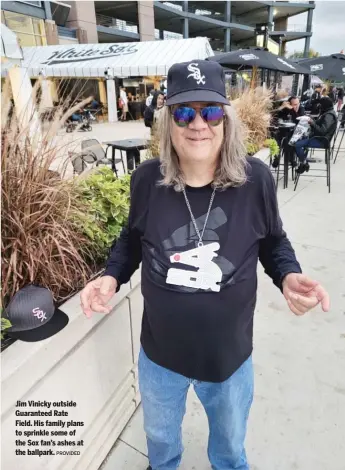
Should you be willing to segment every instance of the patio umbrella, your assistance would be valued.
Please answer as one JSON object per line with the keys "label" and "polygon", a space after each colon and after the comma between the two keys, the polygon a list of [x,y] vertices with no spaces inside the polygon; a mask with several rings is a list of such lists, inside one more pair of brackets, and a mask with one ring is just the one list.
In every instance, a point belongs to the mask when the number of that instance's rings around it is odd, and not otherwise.
{"label": "patio umbrella", "polygon": [[248,48],[230,52],[209,57],[207,60],[215,61],[219,63],[223,66],[229,67],[238,71],[254,67],[280,72],[294,74],[310,74],[311,72],[306,68],[284,57],[273,54],[266,49],[257,47],[259,48]]}
{"label": "patio umbrella", "polygon": [[325,80],[330,80],[340,82],[345,82],[345,55],[338,53],[336,54],[332,54],[328,56],[323,56],[311,59],[303,59],[299,60],[298,64],[306,68],[314,75],[316,75]]}

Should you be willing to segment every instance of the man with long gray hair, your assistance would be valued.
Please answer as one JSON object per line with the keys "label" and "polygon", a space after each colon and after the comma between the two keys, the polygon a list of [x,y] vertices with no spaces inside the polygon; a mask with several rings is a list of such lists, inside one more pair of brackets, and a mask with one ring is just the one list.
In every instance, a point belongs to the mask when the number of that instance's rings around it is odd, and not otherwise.
{"label": "man with long gray hair", "polygon": [[167,104],[160,118],[160,159],[145,161],[131,176],[131,205],[128,223],[111,252],[104,275],[86,286],[81,295],[83,310],[89,318],[93,312],[110,313],[109,300],[142,264],[142,291],[144,303],[139,361],[139,380],[150,466],[152,470],[176,470],[180,464],[183,450],[181,431],[188,389],[192,383],[207,414],[209,427],[208,457],[214,470],[249,470],[244,444],[248,417],[253,395],[253,366],[252,362],[253,318],[256,301],[258,260],[285,297],[293,314],[302,315],[320,303],[324,311],[329,310],[329,297],[319,283],[302,274],[293,249],[283,229],[278,210],[274,182],[267,165],[254,158],[246,158],[241,125],[226,96],[223,68],[216,62],[197,60],[173,65],[168,72]]}

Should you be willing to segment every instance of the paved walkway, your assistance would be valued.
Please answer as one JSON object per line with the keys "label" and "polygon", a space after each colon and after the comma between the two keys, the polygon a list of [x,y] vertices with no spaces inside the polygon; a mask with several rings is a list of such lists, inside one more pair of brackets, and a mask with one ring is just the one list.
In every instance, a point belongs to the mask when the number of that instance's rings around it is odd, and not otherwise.
{"label": "paved walkway", "polygon": [[[118,140],[135,138],[150,139],[150,129],[146,127],[142,121],[125,121],[127,122],[109,123],[92,123],[92,132],[85,132],[75,131],[71,133],[66,133],[65,129],[60,129],[57,134],[52,140],[52,145],[55,145],[58,150],[59,156],[51,168],[59,170],[68,157],[68,152],[81,152],[81,140],[96,138],[101,142]],[[73,176],[73,168],[71,163],[67,165],[66,177],[70,177]],[[122,166],[120,163],[117,167],[120,175],[123,173]],[[117,150],[116,157],[120,157],[120,152]],[[109,159],[112,156],[109,149],[108,155]],[[145,151],[141,154],[144,155]]]}
{"label": "paved walkway", "polygon": [[[256,384],[254,402],[250,416],[247,443],[247,451],[252,470],[344,470],[345,406],[345,231],[344,203],[345,199],[345,151],[343,150],[332,170],[332,192],[328,195],[325,178],[301,178],[298,191],[294,192],[291,182],[287,190],[279,189],[278,195],[282,219],[305,273],[321,282],[328,290],[331,296],[331,311],[325,315],[319,309],[299,319],[289,312],[283,297],[259,267],[258,300],[255,319],[255,346],[253,355]],[[144,470],[148,464],[141,407],[139,407],[102,467],[102,470]],[[207,458],[207,423],[205,414],[192,389],[188,397],[188,404],[183,429],[185,449],[181,470],[211,470]]]}

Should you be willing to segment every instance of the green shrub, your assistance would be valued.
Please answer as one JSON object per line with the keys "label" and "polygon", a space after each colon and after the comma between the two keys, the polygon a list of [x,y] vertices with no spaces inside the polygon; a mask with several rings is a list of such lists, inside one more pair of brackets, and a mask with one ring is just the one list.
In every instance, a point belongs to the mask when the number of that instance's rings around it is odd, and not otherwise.
{"label": "green shrub", "polygon": [[276,140],[271,138],[272,139],[266,139],[264,146],[269,148],[270,150],[270,155],[271,157],[275,157],[279,155],[280,149],[278,144]]}
{"label": "green shrub", "polygon": [[9,320],[3,317],[1,317],[1,340],[4,339],[3,333],[4,331],[12,326]]}
{"label": "green shrub", "polygon": [[100,261],[105,259],[114,240],[118,238],[122,227],[126,224],[128,218],[130,198],[130,174],[117,178],[109,167],[103,167],[98,169],[85,179],[81,179],[80,183],[83,197],[89,204],[89,211],[81,217],[79,213],[75,221],[81,228],[85,234],[94,244],[95,255]]}

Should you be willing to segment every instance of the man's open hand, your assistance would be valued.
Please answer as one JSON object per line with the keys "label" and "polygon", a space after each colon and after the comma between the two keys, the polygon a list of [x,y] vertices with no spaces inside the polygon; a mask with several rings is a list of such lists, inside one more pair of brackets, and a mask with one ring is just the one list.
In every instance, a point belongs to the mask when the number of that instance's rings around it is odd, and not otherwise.
{"label": "man's open hand", "polygon": [[81,305],[84,313],[89,319],[92,315],[92,312],[103,313],[107,314],[111,311],[111,307],[107,305],[109,301],[115,294],[117,287],[117,283],[116,279],[111,276],[103,276],[93,281],[89,282],[81,292],[80,296],[81,300]]}
{"label": "man's open hand", "polygon": [[330,305],[330,301],[328,293],[325,290],[318,282],[313,280],[302,274],[296,273],[290,273],[283,279],[283,293],[288,303],[290,310],[297,315],[302,315],[316,306],[320,303],[324,312],[329,311]]}

